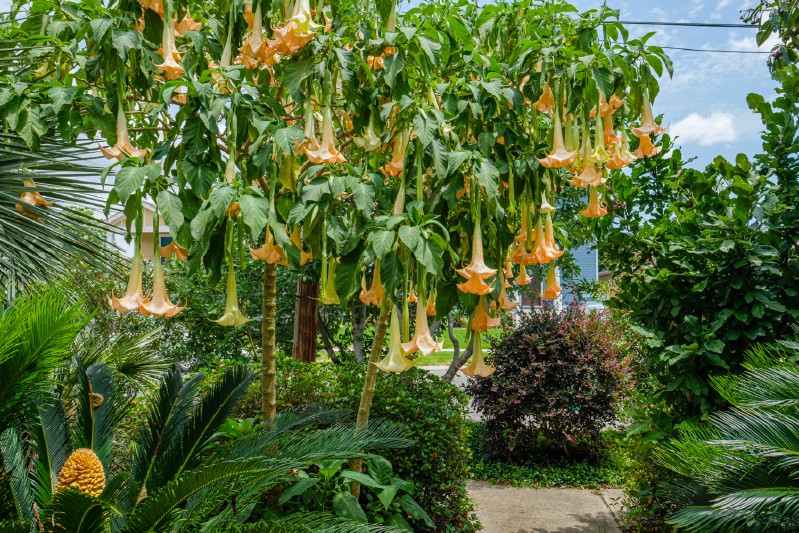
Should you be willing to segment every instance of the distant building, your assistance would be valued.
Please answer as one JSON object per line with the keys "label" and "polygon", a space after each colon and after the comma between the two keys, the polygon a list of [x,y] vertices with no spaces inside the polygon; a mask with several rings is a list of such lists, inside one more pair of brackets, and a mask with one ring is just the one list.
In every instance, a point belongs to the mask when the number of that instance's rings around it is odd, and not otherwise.
{"label": "distant building", "polygon": [[[161,246],[168,246],[172,241],[168,226],[163,224],[163,221],[156,232],[153,227],[154,214],[156,206],[152,203],[147,201],[142,201],[143,217],[143,231],[141,243],[141,254],[143,259],[148,260],[152,260],[154,253],[154,237],[157,233]],[[133,242],[127,243],[124,238],[124,233],[126,226],[126,218],[123,212],[118,212],[107,219],[108,223],[119,228],[123,231],[123,235],[113,234],[109,234],[108,239],[110,243],[115,244],[131,258],[133,255]],[[130,229],[134,232],[135,228]]]}

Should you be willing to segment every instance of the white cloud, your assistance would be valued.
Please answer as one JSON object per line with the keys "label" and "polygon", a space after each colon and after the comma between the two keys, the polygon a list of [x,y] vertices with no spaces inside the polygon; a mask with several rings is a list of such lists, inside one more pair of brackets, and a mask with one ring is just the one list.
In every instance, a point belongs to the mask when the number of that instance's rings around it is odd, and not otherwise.
{"label": "white cloud", "polygon": [[689,11],[688,12],[689,16],[694,16],[698,14],[703,11],[705,6],[704,2],[700,0],[701,1],[695,1],[693,5]]}
{"label": "white cloud", "polygon": [[703,146],[734,142],[738,137],[734,126],[735,118],[731,112],[715,111],[708,116],[703,116],[697,113],[692,113],[669,128],[672,136],[679,137],[678,143],[696,143]]}
{"label": "white cloud", "polygon": [[772,48],[780,42],[780,41],[777,35],[772,34],[759,48],[757,45],[755,36],[745,36],[741,38],[730,37],[729,41],[729,45],[732,50],[741,51],[771,51]]}

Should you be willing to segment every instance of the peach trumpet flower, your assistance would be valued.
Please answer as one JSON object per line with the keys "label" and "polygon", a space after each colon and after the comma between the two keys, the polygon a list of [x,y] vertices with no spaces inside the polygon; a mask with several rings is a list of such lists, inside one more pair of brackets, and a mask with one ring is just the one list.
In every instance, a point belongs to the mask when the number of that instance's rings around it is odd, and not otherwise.
{"label": "peach trumpet flower", "polygon": [[[615,94],[612,95],[610,101],[607,101],[604,94],[600,92],[600,116],[604,118],[612,116],[614,113],[624,105],[625,101]],[[596,114],[596,109],[591,109],[590,118],[595,118]]]}
{"label": "peach trumpet flower", "polygon": [[498,308],[504,310],[514,310],[518,305],[518,303],[511,300],[507,297],[506,287],[503,285],[500,292],[498,300]]}
{"label": "peach trumpet flower", "polygon": [[553,140],[553,148],[551,153],[544,158],[538,160],[541,165],[547,168],[564,168],[573,164],[578,154],[577,150],[568,151],[564,144],[563,131],[560,118],[559,113],[555,113],[553,124],[554,133]]}
{"label": "peach trumpet flower", "polygon": [[148,296],[143,293],[142,284],[142,260],[140,252],[136,249],[131,265],[131,270],[128,281],[126,293],[121,298],[117,298],[114,294],[113,289],[111,295],[108,299],[109,306],[114,310],[123,313],[139,310],[139,303],[145,302],[149,302]]}
{"label": "peach trumpet flower", "polygon": [[164,2],[161,0],[140,0],[139,2],[145,9],[149,9],[153,11],[159,15],[163,19],[165,14],[164,7]]}
{"label": "peach trumpet flower", "polygon": [[470,329],[477,332],[486,331],[491,328],[495,328],[499,326],[501,321],[499,317],[493,318],[489,315],[485,296],[480,296],[477,307],[475,309],[470,321]]}
{"label": "peach trumpet flower", "polygon": [[360,294],[359,298],[362,303],[369,305],[373,305],[377,307],[381,307],[383,302],[384,294],[384,289],[381,282],[380,261],[378,259],[375,263],[371,288],[367,291]]}
{"label": "peach trumpet flower", "polygon": [[168,259],[174,255],[178,261],[186,261],[188,258],[188,250],[177,245],[174,240],[168,245],[160,247],[159,250],[160,257]]}
{"label": "peach trumpet flower", "polygon": [[420,300],[416,302],[416,312],[415,329],[414,334],[410,341],[401,345],[402,350],[409,354],[419,351],[424,355],[427,356],[434,352],[439,352],[443,349],[441,343],[436,342],[430,333],[426,315],[424,302]]}
{"label": "peach trumpet flower", "polygon": [[300,230],[300,226],[298,223],[294,228],[290,235],[290,239],[300,252],[300,266],[303,266],[309,262],[313,260],[313,256],[312,252],[306,252],[304,248],[301,239]]}
{"label": "peach trumpet flower", "polygon": [[436,299],[436,295],[435,291],[431,291],[428,296],[425,310],[427,315],[435,317],[437,313],[435,301]]}
{"label": "peach trumpet flower", "polygon": [[616,133],[613,126],[613,120],[612,116],[605,117],[604,124],[604,129],[603,138],[605,145],[614,145],[618,143],[621,139]]}
{"label": "peach trumpet flower", "polygon": [[185,74],[185,70],[180,64],[180,55],[176,48],[174,36],[174,26],[175,22],[174,19],[168,23],[164,22],[162,38],[162,51],[163,63],[155,65],[158,69],[164,71],[164,77],[168,80],[174,80],[179,78]]}
{"label": "peach trumpet flower", "polygon": [[397,373],[405,371],[413,366],[413,362],[407,358],[402,348],[400,324],[398,316],[398,310],[394,306],[390,320],[389,339],[389,352],[382,360],[375,364],[380,370]]}
{"label": "peach trumpet flower", "polygon": [[394,152],[391,161],[386,165],[380,168],[381,171],[388,176],[394,177],[398,176],[403,172],[406,152],[408,143],[410,139],[410,133],[406,131],[403,131],[399,133],[394,142]]}
{"label": "peach trumpet flower", "polygon": [[638,149],[634,152],[632,154],[634,157],[640,159],[646,157],[651,157],[659,154],[662,150],[662,146],[654,146],[649,136],[645,135],[639,137],[640,141]]}
{"label": "peach trumpet flower", "polygon": [[269,264],[275,264],[283,266],[289,266],[286,260],[286,256],[284,251],[275,241],[269,226],[267,226],[266,231],[265,241],[263,246],[257,249],[249,248],[251,256],[254,260],[263,260]]}
{"label": "peach trumpet flower", "polygon": [[166,291],[164,269],[160,258],[156,258],[153,262],[154,263],[153,274],[153,289],[151,301],[140,301],[138,304],[139,311],[145,316],[152,315],[158,317],[172,317],[180,313],[186,307],[172,304]]}
{"label": "peach trumpet flower", "polygon": [[605,168],[613,170],[618,170],[627,166],[637,159],[629,150],[629,145],[626,131],[622,131],[621,142],[620,144],[615,145],[611,160],[605,164]]}
{"label": "peach trumpet flower", "polygon": [[559,284],[558,281],[555,268],[554,263],[550,263],[545,283],[545,289],[541,295],[542,299],[551,301],[556,299],[560,296],[562,289]]}
{"label": "peach trumpet flower", "polygon": [[293,16],[283,26],[274,29],[274,35],[278,38],[268,43],[270,47],[285,55],[296,53],[312,40],[321,26],[313,22],[309,0],[297,0],[294,6]]}
{"label": "peach trumpet flower", "polygon": [[554,236],[554,229],[552,220],[551,213],[546,213],[545,236],[545,241],[551,257],[554,259],[558,258],[563,255],[564,251],[560,250],[555,241]]}
{"label": "peach trumpet flower", "polygon": [[540,213],[551,213],[555,211],[555,207],[550,204],[544,192],[542,192],[542,200],[539,209]]}
{"label": "peach trumpet flower", "polygon": [[203,25],[201,23],[193,20],[188,12],[187,12],[183,19],[179,22],[175,24],[174,30],[176,35],[182,37],[187,33],[191,31],[199,31]]}
{"label": "peach trumpet flower", "polygon": [[413,286],[410,289],[410,291],[407,299],[409,303],[415,303],[418,301],[418,297]]}
{"label": "peach trumpet flower", "polygon": [[536,108],[539,112],[545,113],[555,109],[555,99],[553,91],[548,81],[544,85],[542,94],[539,98],[534,104]]}
{"label": "peach trumpet flower", "polygon": [[244,316],[239,309],[235,276],[235,272],[232,263],[229,267],[227,283],[226,304],[222,317],[213,321],[225,327],[239,326],[247,323],[250,319]]}
{"label": "peach trumpet flower", "polygon": [[526,271],[526,267],[524,265],[520,265],[520,272],[518,276],[514,280],[515,283],[520,286],[525,286],[530,284],[532,280],[528,276]]}
{"label": "peach trumpet flower", "polygon": [[490,268],[485,264],[483,256],[484,256],[482,241],[482,235],[479,217],[475,224],[472,245],[472,259],[470,264],[464,268],[455,270],[458,274],[468,280],[457,285],[462,292],[480,295],[491,293],[491,286],[485,283],[485,280],[496,274],[497,270]]}
{"label": "peach trumpet flower", "polygon": [[127,157],[145,157],[147,154],[147,150],[134,148],[130,141],[123,107],[119,101],[117,116],[117,127],[116,125],[117,140],[114,147],[105,147],[100,146],[100,150],[107,159],[115,158],[120,161],[124,160]]}
{"label": "peach trumpet flower", "polygon": [[304,147],[305,154],[312,163],[319,164],[339,164],[345,162],[345,158],[337,149],[335,145],[335,134],[333,128],[332,114],[329,106],[325,106],[323,113],[322,136],[321,143],[317,149],[308,148],[308,146]]}
{"label": "peach trumpet flower", "polygon": [[598,196],[598,187],[591,185],[589,195],[589,203],[586,209],[583,210],[579,213],[586,218],[598,218],[607,214],[607,210],[600,204]]}
{"label": "peach trumpet flower", "polygon": [[251,14],[248,20],[248,26],[251,30],[250,35],[239,50],[243,55],[244,60],[243,63],[248,69],[258,68],[259,62],[263,55],[263,50],[266,46],[263,36],[263,21],[261,4],[259,3],[255,13],[251,13],[251,4],[250,9]]}
{"label": "peach trumpet flower", "polygon": [[496,370],[496,368],[488,365],[484,362],[482,351],[482,345],[479,332],[476,332],[474,338],[474,350],[470,364],[462,367],[459,369],[466,375],[473,378],[477,377],[484,378],[490,377]]}
{"label": "peach trumpet flower", "polygon": [[655,121],[649,97],[648,89],[643,94],[642,111],[642,124],[638,127],[631,128],[632,133],[640,138],[647,137],[647,138],[651,135],[657,136],[665,132],[665,128],[656,122]]}
{"label": "peach trumpet flower", "polygon": [[340,300],[335,288],[335,269],[337,264],[336,259],[331,257],[327,269],[327,275],[323,278],[320,293],[319,302],[325,305],[336,305],[340,303]]}
{"label": "peach trumpet flower", "polygon": [[[46,200],[37,190],[24,191],[20,196],[20,204],[15,205],[16,210],[29,217],[37,220],[41,218],[28,208],[25,206],[48,207],[52,206],[54,202]],[[36,188],[36,184],[32,178],[23,178],[23,186],[27,188],[34,189]]]}

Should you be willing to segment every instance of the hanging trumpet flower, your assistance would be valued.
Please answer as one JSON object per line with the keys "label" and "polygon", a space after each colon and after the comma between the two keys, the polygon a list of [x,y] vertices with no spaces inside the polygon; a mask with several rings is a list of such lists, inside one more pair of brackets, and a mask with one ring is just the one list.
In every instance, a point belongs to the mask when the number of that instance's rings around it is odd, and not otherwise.
{"label": "hanging trumpet flower", "polygon": [[644,91],[641,111],[642,115],[642,122],[640,126],[631,128],[632,133],[640,138],[652,136],[660,136],[666,129],[655,121],[649,97],[648,89]]}
{"label": "hanging trumpet flower", "polygon": [[[24,191],[20,196],[20,200],[22,203],[14,205],[17,211],[31,218],[37,219],[37,220],[41,218],[26,206],[47,207],[51,207],[54,203],[45,199],[37,190]],[[32,178],[23,178],[23,186],[30,189],[36,189],[36,184]]]}
{"label": "hanging trumpet flower", "polygon": [[524,286],[529,285],[532,281],[528,276],[524,265],[520,265],[520,272],[518,276],[514,280],[515,283],[520,286]]}
{"label": "hanging trumpet flower", "polygon": [[[251,31],[249,36],[239,50],[243,55],[243,64],[249,69],[253,69],[257,67],[263,55],[263,50],[266,46],[263,36],[263,24],[262,7],[259,1],[255,13],[251,12],[251,4],[249,8],[250,13],[248,23],[249,28]],[[249,20],[253,21],[250,24]]]}
{"label": "hanging trumpet flower", "polygon": [[488,365],[484,362],[482,350],[482,345],[480,336],[480,332],[475,332],[474,337],[474,347],[471,361],[469,365],[459,368],[463,373],[472,378],[477,377],[486,378],[492,375],[496,370],[496,368]]}
{"label": "hanging trumpet flower", "polygon": [[544,85],[542,94],[539,98],[534,105],[536,109],[540,112],[545,113],[551,111],[555,108],[555,97],[551,85],[547,80]]}
{"label": "hanging trumpet flower", "polygon": [[548,269],[545,285],[545,290],[541,293],[541,298],[545,300],[555,300],[560,297],[562,290],[558,282],[558,278],[556,272],[554,263],[550,263]]}
{"label": "hanging trumpet flower", "polygon": [[175,35],[183,37],[187,33],[191,31],[198,31],[202,28],[202,24],[193,20],[188,12],[187,12],[183,19],[179,22],[175,24],[174,29]]}
{"label": "hanging trumpet flower", "polygon": [[489,267],[484,263],[481,225],[479,217],[475,221],[475,225],[472,242],[472,257],[471,262],[467,267],[455,270],[458,274],[468,280],[457,285],[462,292],[480,295],[491,293],[491,286],[484,282],[498,271]]}
{"label": "hanging trumpet flower", "polygon": [[498,327],[500,325],[501,321],[500,317],[490,317],[486,303],[485,296],[479,296],[478,304],[471,318],[470,327],[473,331],[486,331],[489,329]]}
{"label": "hanging trumpet flower", "polygon": [[419,350],[425,357],[435,352],[440,352],[442,348],[441,344],[435,341],[430,333],[423,301],[418,300],[416,304],[416,312],[415,329],[414,334],[410,341],[401,345],[402,350],[411,355]]}
{"label": "hanging trumpet flower", "polygon": [[300,230],[300,226],[301,225],[297,224],[292,231],[290,238],[293,244],[297,247],[300,252],[300,266],[303,266],[309,262],[313,260],[313,256],[312,252],[306,252],[304,248],[301,239]]}
{"label": "hanging trumpet flower", "polygon": [[426,306],[425,311],[427,315],[432,317],[436,316],[436,305],[435,303],[436,295],[435,291],[431,291],[428,297]]}
{"label": "hanging trumpet flower", "polygon": [[381,361],[375,364],[380,370],[399,373],[407,370],[413,366],[413,361],[407,358],[402,348],[401,337],[400,324],[398,316],[399,312],[395,306],[393,306],[390,322],[389,339],[389,352]]}
{"label": "hanging trumpet flower", "polygon": [[134,148],[130,141],[122,101],[118,102],[117,122],[116,127],[117,140],[114,147],[104,147],[100,146],[100,150],[107,159],[111,159],[115,158],[120,161],[124,160],[127,157],[145,157],[147,154],[147,150]]}
{"label": "hanging trumpet flower", "polygon": [[335,270],[337,263],[336,259],[332,257],[327,260],[323,260],[322,269],[322,286],[320,290],[320,295],[319,302],[325,305],[336,305],[340,303],[340,300],[335,288]]}
{"label": "hanging trumpet flower", "polygon": [[418,297],[413,286],[411,286],[407,300],[410,303],[415,303],[418,301]]}
{"label": "hanging trumpet flower", "polygon": [[234,239],[233,228],[233,220],[228,217],[226,236],[226,241],[228,245],[227,255],[228,257],[228,272],[226,302],[225,309],[222,316],[214,322],[227,327],[243,325],[250,320],[242,314],[239,308],[238,301],[236,284],[234,263],[235,247],[236,243]]}
{"label": "hanging trumpet flower", "polygon": [[381,146],[380,136],[375,132],[374,121],[375,112],[370,115],[369,124],[361,136],[353,138],[356,145],[362,148],[366,151],[373,151]]}
{"label": "hanging trumpet flower", "polygon": [[318,164],[339,164],[345,162],[345,158],[337,149],[335,145],[335,135],[333,127],[332,114],[329,106],[325,106],[323,113],[322,136],[321,144],[316,149],[306,146],[304,150],[310,162]]}
{"label": "hanging trumpet flower", "polygon": [[260,248],[257,249],[249,248],[251,256],[254,260],[263,260],[269,264],[275,264],[283,266],[289,266],[284,250],[280,246],[275,243],[270,227],[267,225],[264,245]]}
{"label": "hanging trumpet flower", "polygon": [[380,168],[381,172],[389,176],[395,177],[401,174],[404,168],[405,156],[407,147],[410,137],[410,133],[406,131],[401,131],[397,136],[394,142],[394,152],[391,161],[386,165]]}
{"label": "hanging trumpet flower", "polygon": [[564,168],[573,164],[577,156],[577,150],[568,151],[564,145],[563,132],[561,124],[560,113],[554,112],[553,127],[553,145],[552,152],[543,159],[538,159],[539,163],[546,168]]}
{"label": "hanging trumpet flower", "polygon": [[598,218],[607,214],[607,209],[600,204],[598,196],[598,187],[591,185],[589,195],[589,203],[586,209],[581,211],[580,214],[588,218]]}
{"label": "hanging trumpet flower", "polygon": [[[157,317],[172,317],[178,314],[185,308],[171,303],[166,290],[164,269],[160,257],[160,240],[157,235],[154,238],[153,283],[152,299],[148,301],[139,301],[138,306],[139,311],[145,316],[153,315]],[[157,210],[154,216],[154,227],[159,228],[159,218]]]}
{"label": "hanging trumpet flower", "polygon": [[179,261],[186,261],[188,258],[188,250],[181,247],[173,240],[169,245],[160,248],[160,257],[168,259],[174,256]]}
{"label": "hanging trumpet flower", "polygon": [[288,20],[284,26],[275,28],[274,33],[277,39],[273,41],[268,41],[269,46],[284,55],[296,53],[314,38],[320,26],[313,21],[309,0],[297,0],[295,3],[292,17]]}
{"label": "hanging trumpet flower", "polygon": [[622,130],[621,143],[614,146],[614,151],[610,160],[605,164],[605,168],[613,170],[618,170],[627,166],[637,159],[629,150],[629,146],[627,134],[625,130]]}
{"label": "hanging trumpet flower", "polygon": [[161,54],[164,60],[163,63],[155,65],[158,69],[164,71],[164,77],[168,80],[174,80],[179,78],[185,74],[185,70],[180,64],[180,55],[175,44],[174,27],[175,22],[173,18],[168,24],[165,20],[163,30]]}
{"label": "hanging trumpet flower", "polygon": [[663,148],[660,146],[654,146],[651,141],[650,137],[647,135],[639,137],[640,141],[638,149],[632,154],[635,158],[640,159],[646,157],[651,157],[656,155],[660,153]]}
{"label": "hanging trumpet flower", "polygon": [[384,291],[381,280],[380,263],[378,259],[375,264],[371,288],[367,291],[362,293],[360,296],[360,301],[365,304],[369,305],[373,305],[377,307],[382,307],[384,295]]}
{"label": "hanging trumpet flower", "polygon": [[128,281],[126,293],[121,298],[117,298],[114,294],[113,289],[111,295],[108,299],[109,306],[116,311],[123,313],[139,310],[139,303],[149,302],[148,296],[143,293],[142,284],[142,271],[143,267],[140,249],[139,233],[137,235],[134,251],[134,256],[131,263],[131,270]]}

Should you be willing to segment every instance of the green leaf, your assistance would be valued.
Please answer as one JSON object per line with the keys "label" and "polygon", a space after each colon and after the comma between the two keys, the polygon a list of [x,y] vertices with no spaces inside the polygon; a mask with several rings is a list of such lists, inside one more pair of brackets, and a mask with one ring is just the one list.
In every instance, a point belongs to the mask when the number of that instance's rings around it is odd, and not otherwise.
{"label": "green leaf", "polygon": [[386,83],[392,88],[396,85],[398,76],[404,67],[404,58],[402,52],[398,51],[384,60],[384,68]]}
{"label": "green leaf", "polygon": [[303,130],[295,126],[290,126],[288,127],[278,129],[275,133],[275,141],[280,149],[287,155],[293,155],[293,151],[295,140],[297,140],[303,136]]}
{"label": "green leaf", "polygon": [[498,190],[499,180],[500,175],[498,170],[491,160],[482,157],[479,169],[477,173],[478,183],[485,188],[486,194],[489,198],[495,196]]}
{"label": "green leaf", "polygon": [[36,107],[26,107],[20,111],[18,121],[16,125],[16,130],[19,135],[31,149],[38,150],[40,137],[46,133],[48,128],[44,121],[41,119],[40,112]]}
{"label": "green leaf", "polygon": [[396,237],[396,232],[389,230],[381,230],[370,234],[370,241],[373,249],[378,259],[383,259],[387,253],[393,250]]}
{"label": "green leaf", "polygon": [[91,19],[90,24],[93,38],[96,42],[102,40],[105,35],[110,28],[114,26],[115,20],[112,18],[99,18],[97,19]]}
{"label": "green leaf", "polygon": [[178,232],[184,222],[184,216],[182,211],[183,205],[179,197],[169,191],[163,190],[157,195],[156,200],[159,210],[169,228],[173,239],[177,237]]}
{"label": "green leaf", "polygon": [[364,473],[347,470],[345,470],[340,473],[342,478],[356,482],[374,489],[380,489],[385,487],[385,486],[369,475]]}
{"label": "green leaf", "polygon": [[360,505],[357,498],[349,492],[338,492],[333,498],[333,507],[334,511],[338,516],[362,523],[368,523],[367,517]]}
{"label": "green leaf", "polygon": [[463,163],[465,161],[471,157],[471,152],[467,151],[450,151],[447,156],[447,169],[446,174],[451,175],[459,169]]}
{"label": "green leaf", "polygon": [[301,495],[319,482],[321,478],[304,478],[306,479],[301,479],[290,486],[282,493],[278,501],[278,505],[282,505],[289,501],[293,497]]}
{"label": "green leaf", "polygon": [[719,339],[714,339],[705,343],[705,348],[710,351],[721,354],[724,350],[725,345],[723,341]]}
{"label": "green leaf", "polygon": [[71,104],[76,93],[76,88],[72,87],[52,87],[48,93],[53,110],[57,115],[63,106]]}
{"label": "green leaf", "polygon": [[370,475],[374,477],[379,482],[384,485],[391,483],[393,476],[393,469],[391,463],[382,456],[374,455],[366,459],[366,466]]}
{"label": "green leaf", "polygon": [[125,203],[130,196],[132,194],[141,188],[147,177],[156,178],[160,176],[161,170],[158,165],[152,164],[141,167],[129,166],[121,168],[116,174],[114,184],[114,188],[119,196],[120,202]]}
{"label": "green leaf", "polygon": [[112,30],[112,45],[118,52],[120,59],[127,61],[129,51],[140,49],[142,45],[142,38],[140,33],[134,30],[115,29]]}
{"label": "green leaf", "polygon": [[420,35],[418,38],[422,49],[432,64],[436,66],[439,64],[441,55],[441,44],[438,43],[427,37]]}
{"label": "green leaf", "polygon": [[352,191],[356,207],[367,217],[371,217],[374,211],[375,193],[374,187],[369,183],[365,183],[357,179],[350,189]]}
{"label": "green leaf", "polygon": [[253,240],[257,240],[260,235],[265,229],[269,212],[269,201],[265,198],[260,196],[247,194],[249,195],[242,195],[238,200],[244,222],[246,226],[250,229],[250,233]]}
{"label": "green leaf", "polygon": [[402,226],[399,230],[399,236],[401,241],[412,251],[417,247],[422,240],[421,237],[421,228],[414,226]]}
{"label": "green leaf", "polygon": [[403,509],[416,520],[422,520],[429,528],[434,528],[435,526],[431,518],[417,502],[408,494],[405,494],[400,497],[399,501]]}
{"label": "green leaf", "polygon": [[296,102],[302,104],[305,100],[305,92],[302,88],[302,84],[305,79],[312,74],[314,66],[314,58],[311,56],[306,56],[296,61],[289,63],[285,68],[283,72],[283,82],[285,87]]}
{"label": "green leaf", "polygon": [[723,241],[719,248],[721,252],[728,252],[734,249],[735,247],[735,241],[731,240],[726,240],[724,241]]}
{"label": "green leaf", "polygon": [[604,67],[592,67],[592,73],[594,78],[600,91],[605,95],[608,96],[613,93],[614,83],[614,78],[611,71]]}
{"label": "green leaf", "polygon": [[212,184],[219,178],[220,174],[218,166],[213,162],[201,162],[197,163],[187,156],[182,162],[181,169],[185,177],[195,194],[200,197],[207,197]]}

